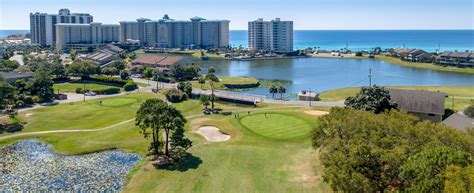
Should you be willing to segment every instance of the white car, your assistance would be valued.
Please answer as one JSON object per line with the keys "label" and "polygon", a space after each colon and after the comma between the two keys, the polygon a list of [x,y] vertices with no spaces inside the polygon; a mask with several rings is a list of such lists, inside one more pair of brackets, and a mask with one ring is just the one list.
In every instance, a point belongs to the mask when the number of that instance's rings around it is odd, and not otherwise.
{"label": "white car", "polygon": [[96,96],[96,93],[94,92],[87,92],[86,91],[85,96]]}

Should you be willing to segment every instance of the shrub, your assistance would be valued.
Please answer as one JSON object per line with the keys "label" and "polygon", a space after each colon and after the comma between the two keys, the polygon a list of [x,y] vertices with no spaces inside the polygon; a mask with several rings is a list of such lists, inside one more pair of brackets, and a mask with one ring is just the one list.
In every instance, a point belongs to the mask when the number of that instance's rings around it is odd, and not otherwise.
{"label": "shrub", "polygon": [[75,92],[78,94],[83,94],[91,91],[88,89],[82,90],[84,89],[79,87],[77,88],[76,88]]}
{"label": "shrub", "polygon": [[465,115],[471,118],[474,118],[474,105],[471,105],[465,109],[464,112]]}
{"label": "shrub", "polygon": [[187,99],[187,94],[179,90],[174,89],[170,89],[165,91],[165,95],[168,101],[173,102],[171,103],[176,103],[181,102]]}
{"label": "shrub", "polygon": [[128,83],[123,86],[125,87],[123,87],[125,91],[132,91],[138,89],[138,85],[136,83],[132,82],[128,82]]}
{"label": "shrub", "polygon": [[110,87],[112,88],[107,88],[99,90],[95,90],[91,91],[93,92],[100,95],[105,95],[116,94],[120,93],[120,88]]}
{"label": "shrub", "polygon": [[363,53],[359,51],[355,53],[355,56],[360,57],[364,56],[363,55]]}

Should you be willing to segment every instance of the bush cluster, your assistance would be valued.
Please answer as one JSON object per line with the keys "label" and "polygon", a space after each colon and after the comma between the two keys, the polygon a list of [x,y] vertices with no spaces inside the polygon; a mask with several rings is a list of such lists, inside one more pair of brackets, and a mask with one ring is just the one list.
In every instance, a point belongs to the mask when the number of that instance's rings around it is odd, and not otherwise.
{"label": "bush cluster", "polygon": [[173,102],[171,103],[176,103],[181,102],[187,99],[187,94],[179,90],[174,89],[170,89],[165,91],[165,95],[168,101]]}
{"label": "bush cluster", "polygon": [[132,82],[129,82],[123,86],[124,90],[127,91],[132,91],[138,89],[138,85],[136,83]]}
{"label": "bush cluster", "polygon": [[116,94],[120,93],[120,88],[110,87],[111,88],[107,88],[98,90],[95,90],[91,91],[99,95],[107,95]]}

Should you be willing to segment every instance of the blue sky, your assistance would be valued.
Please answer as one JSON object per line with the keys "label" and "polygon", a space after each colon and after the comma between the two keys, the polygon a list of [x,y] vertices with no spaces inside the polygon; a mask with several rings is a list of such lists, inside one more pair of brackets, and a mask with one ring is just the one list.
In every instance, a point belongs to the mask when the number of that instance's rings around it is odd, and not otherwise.
{"label": "blue sky", "polygon": [[105,23],[117,23],[122,20],[133,20],[139,17],[154,19],[160,18],[166,13],[175,19],[185,19],[195,16],[199,16],[210,19],[231,19],[231,29],[247,29],[247,21],[259,18],[269,19],[279,17],[285,20],[294,20],[294,29],[439,29],[474,29],[474,5],[473,0],[333,0],[165,0],[49,0],[0,0],[0,29],[29,29],[29,12],[37,12],[56,13],[59,8],[68,8],[73,12],[84,12],[93,14],[95,21]]}

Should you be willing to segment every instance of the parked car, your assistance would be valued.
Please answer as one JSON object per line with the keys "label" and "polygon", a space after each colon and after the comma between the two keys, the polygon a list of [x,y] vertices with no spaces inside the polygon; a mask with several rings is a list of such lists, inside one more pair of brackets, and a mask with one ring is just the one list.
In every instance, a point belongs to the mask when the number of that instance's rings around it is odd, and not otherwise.
{"label": "parked car", "polygon": [[96,96],[96,93],[94,92],[87,92],[86,91],[85,96]]}

